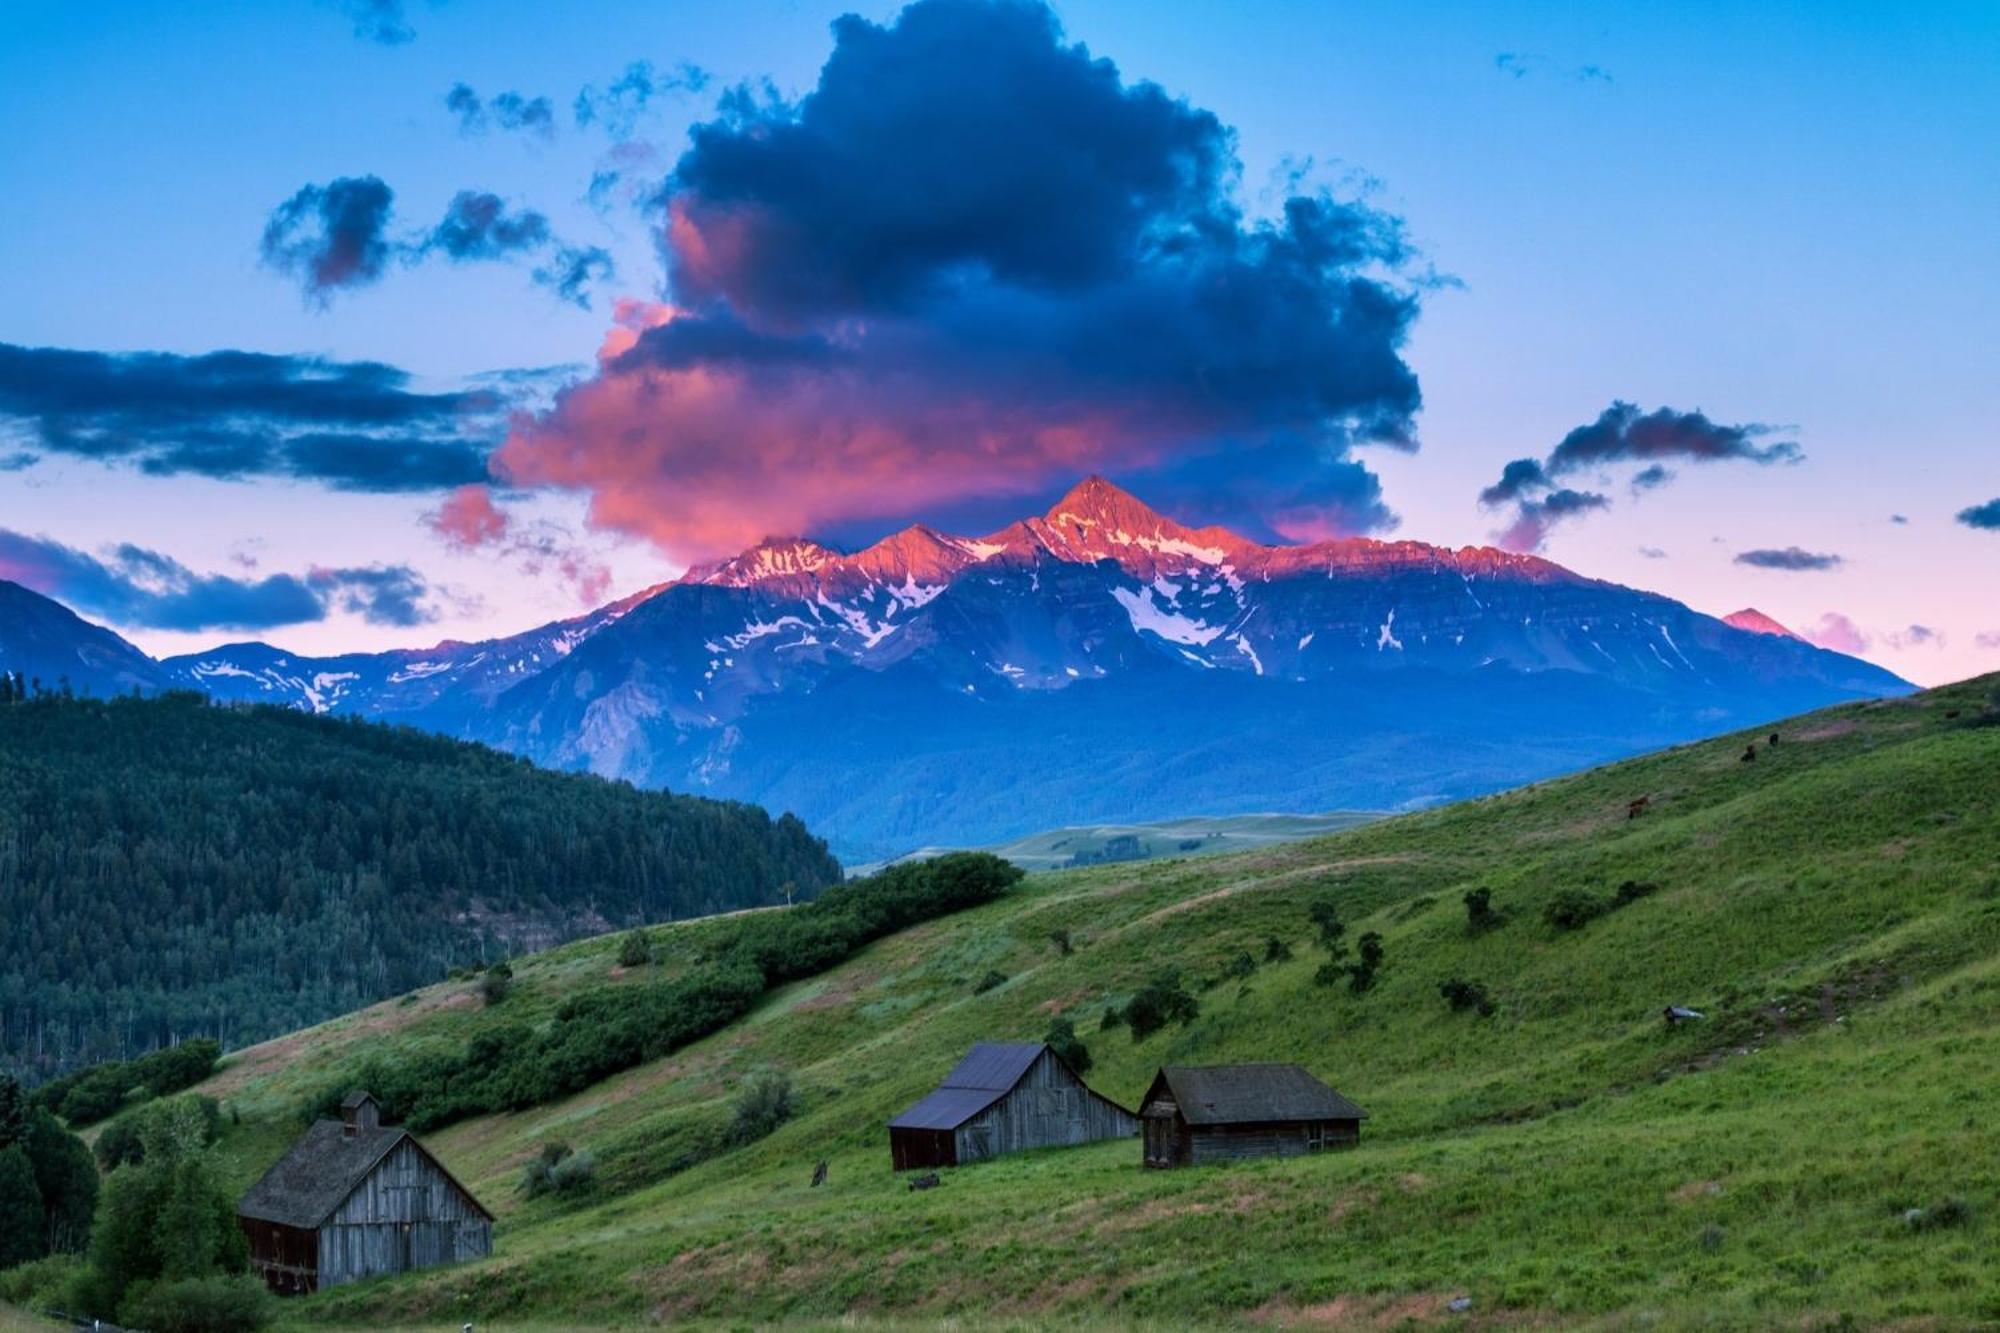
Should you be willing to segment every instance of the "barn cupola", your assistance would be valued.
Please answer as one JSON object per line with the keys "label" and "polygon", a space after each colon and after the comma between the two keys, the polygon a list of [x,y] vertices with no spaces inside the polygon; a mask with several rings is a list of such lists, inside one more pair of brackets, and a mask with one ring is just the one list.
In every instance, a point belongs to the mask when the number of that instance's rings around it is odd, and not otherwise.
{"label": "barn cupola", "polygon": [[344,1137],[354,1137],[363,1132],[376,1130],[380,1124],[380,1108],[375,1099],[366,1091],[356,1090],[343,1099],[341,1106]]}

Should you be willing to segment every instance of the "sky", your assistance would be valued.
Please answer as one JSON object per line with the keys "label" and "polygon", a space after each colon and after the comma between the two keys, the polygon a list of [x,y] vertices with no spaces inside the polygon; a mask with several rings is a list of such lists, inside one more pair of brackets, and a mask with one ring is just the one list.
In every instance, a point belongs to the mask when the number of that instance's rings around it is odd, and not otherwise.
{"label": "sky", "polygon": [[1279,541],[1362,535],[1534,550],[1585,574],[1662,592],[1717,615],[1745,606],[1927,684],[2000,668],[2000,11],[1989,4],[1144,3],[1132,0],[564,4],[447,0],[72,5],[15,0],[0,25],[0,569],[161,654],[254,637],[314,653],[495,636],[577,612],[773,534],[859,543],[915,520],[976,532],[1043,507],[1084,473],[1103,472],[1165,512]]}

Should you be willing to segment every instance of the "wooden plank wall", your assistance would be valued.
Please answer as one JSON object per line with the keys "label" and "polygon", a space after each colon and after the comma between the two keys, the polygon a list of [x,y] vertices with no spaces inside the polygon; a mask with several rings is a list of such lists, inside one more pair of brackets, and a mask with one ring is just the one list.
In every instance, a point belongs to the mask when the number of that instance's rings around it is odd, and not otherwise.
{"label": "wooden plank wall", "polygon": [[441,1170],[410,1142],[405,1140],[380,1163],[319,1231],[319,1286],[330,1286],[357,1278],[483,1257],[491,1251],[491,1224]]}
{"label": "wooden plank wall", "polygon": [[1077,1145],[1108,1138],[1131,1137],[1139,1131],[1138,1118],[1093,1095],[1048,1052],[1043,1052],[1011,1093],[955,1131],[957,1154],[960,1165],[996,1155],[1038,1147]]}

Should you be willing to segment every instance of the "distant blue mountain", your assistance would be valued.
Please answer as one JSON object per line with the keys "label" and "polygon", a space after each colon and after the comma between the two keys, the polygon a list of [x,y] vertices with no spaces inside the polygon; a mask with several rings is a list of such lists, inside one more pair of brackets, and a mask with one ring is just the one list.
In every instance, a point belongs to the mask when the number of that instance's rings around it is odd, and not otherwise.
{"label": "distant blue mountain", "polygon": [[1763,628],[1737,628],[1664,597],[1586,578],[1535,556],[1362,539],[1267,547],[1218,528],[1188,529],[1093,477],[1044,514],[974,540],[914,526],[853,555],[801,540],[771,541],[597,612],[504,640],[313,660],[252,643],[158,663],[167,679],[227,697],[384,717],[509,748],[543,763],[794,811],[848,859],[870,859],[926,844],[989,842],[1056,824],[1254,811],[1408,807],[1453,799],[1849,699],[1906,693],[1913,687],[1881,668]]}

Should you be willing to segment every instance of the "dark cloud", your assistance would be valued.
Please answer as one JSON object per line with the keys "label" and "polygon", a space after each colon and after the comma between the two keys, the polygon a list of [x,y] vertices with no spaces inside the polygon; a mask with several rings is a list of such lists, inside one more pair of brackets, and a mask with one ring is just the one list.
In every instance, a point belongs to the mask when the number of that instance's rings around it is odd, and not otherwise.
{"label": "dark cloud", "polygon": [[391,237],[394,191],[377,177],[340,178],[324,186],[307,185],[272,213],[261,244],[265,264],[298,280],[307,299],[324,309],[336,291],[363,286],[379,279],[391,260],[413,265],[437,255],[453,263],[502,261],[537,256],[533,279],[565,301],[588,308],[591,284],[613,276],[612,258],[602,248],[569,244],[554,234],[546,216],[532,209],[512,209],[494,193],[466,189],[455,194],[438,223],[424,231]]}
{"label": "dark cloud", "polygon": [[[1761,465],[1797,462],[1802,456],[1797,444],[1786,440],[1765,441],[1776,429],[1757,423],[1731,425],[1714,422],[1700,411],[1682,412],[1665,406],[1647,414],[1630,402],[1614,401],[1594,422],[1570,430],[1544,460],[1521,458],[1507,463],[1499,481],[1480,492],[1479,502],[1489,508],[1511,503],[1518,505],[1514,520],[1496,537],[1510,549],[1537,550],[1556,521],[1611,505],[1606,495],[1560,490],[1562,477],[1584,470],[1605,471],[1616,466],[1641,464],[1628,480],[1635,497],[1668,486],[1676,476],[1666,461],[1704,463],[1739,459]],[[1573,498],[1553,509],[1548,502],[1563,494]]]}
{"label": "dark cloud", "polygon": [[1528,495],[1550,489],[1551,483],[1541,463],[1533,458],[1514,459],[1505,465],[1500,480],[1480,493],[1480,503],[1490,507],[1520,499]]}
{"label": "dark cloud", "polygon": [[1650,559],[1663,559],[1668,558],[1668,552],[1661,548],[1649,546],[1643,546],[1637,549],[1643,557]]}
{"label": "dark cloud", "polygon": [[491,193],[466,190],[455,195],[447,207],[445,216],[421,243],[425,251],[436,250],[457,261],[497,259],[546,247],[552,239],[547,217],[531,209],[509,213],[503,200]]}
{"label": "dark cloud", "polygon": [[379,177],[340,177],[324,186],[307,184],[273,212],[262,235],[261,250],[264,263],[299,280],[308,299],[324,306],[337,290],[367,285],[379,279],[396,250],[386,234],[393,207],[393,192]]}
{"label": "dark cloud", "polygon": [[217,478],[284,477],[315,481],[343,490],[385,492],[441,489],[486,478],[485,458],[499,430],[507,399],[497,391],[426,393],[411,390],[407,373],[379,363],[229,351],[190,356],[165,353],[113,353],[0,345],[0,416],[40,451],[132,466],[160,475],[187,473]]}
{"label": "dark cloud", "polygon": [[1890,517],[1890,522],[1895,525],[1907,525],[1909,521],[1906,515],[1900,514],[1892,514]]}
{"label": "dark cloud", "polygon": [[196,573],[167,555],[128,543],[108,548],[101,558],[52,540],[0,528],[0,576],[59,600],[87,615],[124,627],[178,631],[257,630],[324,620],[332,609],[347,610],[374,624],[409,626],[437,618],[424,602],[430,590],[420,574],[405,566],[315,569],[303,577],[285,573],[250,579]]}
{"label": "dark cloud", "polygon": [[1673,480],[1676,474],[1662,464],[1653,464],[1636,473],[1630,480],[1630,485],[1634,493],[1638,494],[1664,486]]}
{"label": "dark cloud", "polygon": [[1810,552],[1796,546],[1779,549],[1751,549],[1735,555],[1734,563],[1765,569],[1791,571],[1825,571],[1839,567],[1844,561],[1838,554]]}
{"label": "dark cloud", "polygon": [[1681,412],[1665,406],[1647,414],[1630,402],[1616,401],[1592,423],[1572,429],[1558,444],[1547,461],[1548,474],[1555,477],[1581,468],[1632,461],[1651,462],[1672,459],[1702,462],[1736,459],[1761,464],[1798,461],[1803,455],[1794,441],[1757,442],[1777,429],[1757,423],[1729,425],[1714,422],[1699,411]]}
{"label": "dark cloud", "polygon": [[1946,637],[1942,631],[1920,624],[1913,623],[1905,629],[1890,632],[1886,637],[1891,646],[1903,650],[1927,647],[1941,650],[1946,644]]}
{"label": "dark cloud", "polygon": [[[887,26],[845,16],[814,91],[796,103],[741,89],[724,99],[718,118],[695,127],[661,197],[671,300],[649,322],[701,321],[707,331],[673,334],[679,353],[710,339],[713,358],[672,364],[616,360],[510,441],[506,455],[516,481],[591,490],[599,521],[647,535],[680,552],[709,554],[782,526],[807,530],[946,508],[972,494],[1025,495],[1088,472],[1226,475],[1232,457],[1272,472],[1265,502],[1250,502],[1256,475],[1238,480],[1247,504],[1306,533],[1360,512],[1379,525],[1388,511],[1332,503],[1355,495],[1349,447],[1366,440],[1413,448],[1419,384],[1400,352],[1419,303],[1398,221],[1361,202],[1298,192],[1268,219],[1240,212],[1232,134],[1218,119],[1066,41],[1048,7],[1023,0],[919,0]],[[750,358],[736,328],[760,335],[759,350],[827,345],[831,356]],[[1330,501],[1315,517],[1300,510],[1317,485]]]}
{"label": "dark cloud", "polygon": [[607,281],[614,276],[615,267],[610,254],[601,248],[558,245],[534,271],[534,280],[549,289],[562,300],[586,309],[591,307],[590,287],[593,283]]}
{"label": "dark cloud", "polygon": [[1610,499],[1602,494],[1558,487],[1538,499],[1519,499],[1513,521],[1497,536],[1502,546],[1512,551],[1536,551],[1542,548],[1550,531],[1562,521],[1610,507]]}
{"label": "dark cloud", "polygon": [[572,109],[578,127],[601,125],[614,137],[623,138],[631,134],[649,106],[656,98],[679,92],[699,94],[709,86],[712,77],[707,71],[689,62],[681,62],[665,73],[658,71],[650,61],[634,61],[602,91],[594,85],[587,86],[578,93]]}
{"label": "dark cloud", "polygon": [[530,96],[514,91],[502,91],[486,101],[469,85],[461,82],[453,85],[445,97],[446,108],[458,119],[460,132],[469,135],[484,133],[490,128],[526,133],[545,140],[552,139],[555,129],[553,103],[545,96]]}
{"label": "dark cloud", "polygon": [[437,612],[423,602],[430,590],[424,578],[411,567],[398,565],[361,568],[314,568],[306,577],[307,584],[329,606],[355,614],[372,624],[408,628],[437,619]]}
{"label": "dark cloud", "polygon": [[1955,517],[1958,522],[1972,528],[1986,530],[2000,530],[2000,497],[1982,504],[1975,505],[1960,511]]}
{"label": "dark cloud", "polygon": [[407,22],[403,0],[339,0],[340,9],[352,20],[355,37],[385,45],[400,45],[414,40],[415,32]]}

